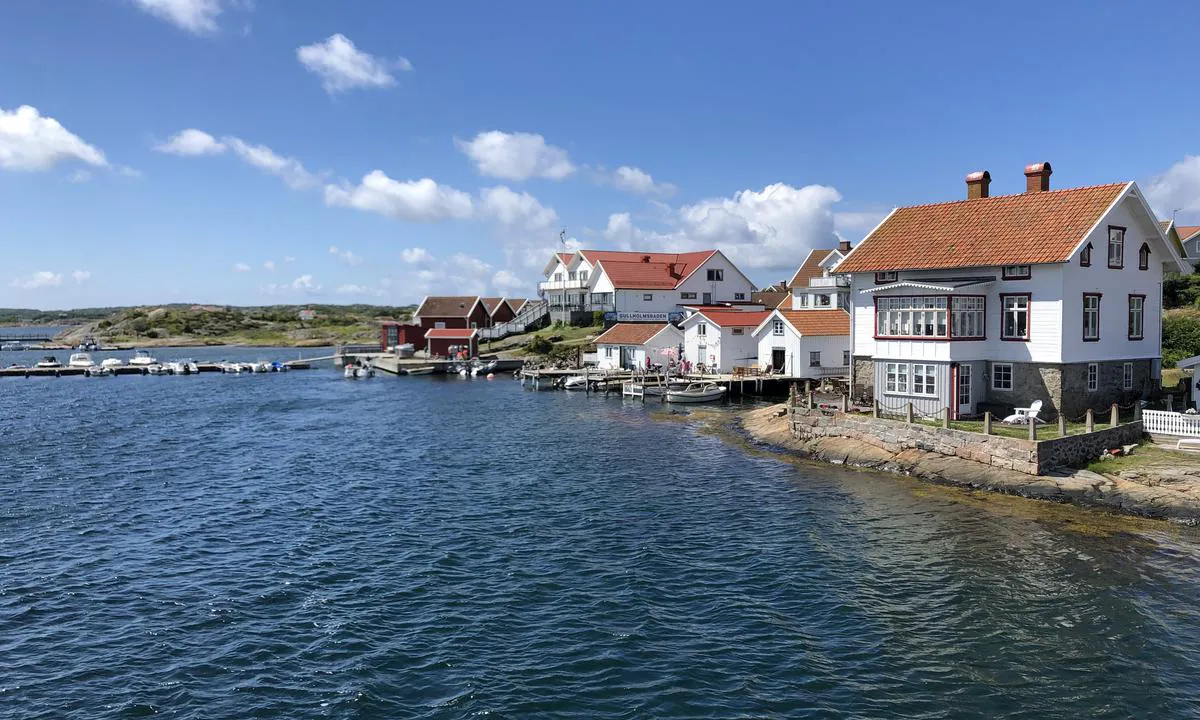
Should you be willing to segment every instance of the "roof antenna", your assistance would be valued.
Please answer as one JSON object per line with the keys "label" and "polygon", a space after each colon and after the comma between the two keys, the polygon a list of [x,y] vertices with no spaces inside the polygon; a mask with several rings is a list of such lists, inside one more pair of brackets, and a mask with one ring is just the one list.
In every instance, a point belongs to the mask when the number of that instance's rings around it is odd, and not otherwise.
{"label": "roof antenna", "polygon": [[1176,218],[1176,214],[1182,209],[1180,208],[1174,208],[1172,212],[1172,223],[1174,223]]}
{"label": "roof antenna", "polygon": [[565,227],[561,229],[559,237],[560,243],[562,245],[565,247],[566,241],[565,235],[566,231]]}

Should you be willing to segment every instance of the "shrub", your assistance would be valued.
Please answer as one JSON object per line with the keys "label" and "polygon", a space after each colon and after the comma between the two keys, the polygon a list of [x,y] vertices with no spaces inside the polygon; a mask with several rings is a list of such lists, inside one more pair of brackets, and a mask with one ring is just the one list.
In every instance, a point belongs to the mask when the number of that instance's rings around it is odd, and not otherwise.
{"label": "shrub", "polygon": [[526,345],[525,350],[529,353],[543,355],[550,353],[554,348],[554,344],[544,337],[540,336],[534,336]]}
{"label": "shrub", "polygon": [[1200,312],[1184,310],[1176,310],[1165,313],[1163,320],[1162,336],[1163,360],[1165,367],[1172,367],[1181,359],[1193,356],[1200,355]]}
{"label": "shrub", "polygon": [[604,321],[604,312],[600,311],[594,311],[593,314],[592,325],[598,327],[603,325]]}

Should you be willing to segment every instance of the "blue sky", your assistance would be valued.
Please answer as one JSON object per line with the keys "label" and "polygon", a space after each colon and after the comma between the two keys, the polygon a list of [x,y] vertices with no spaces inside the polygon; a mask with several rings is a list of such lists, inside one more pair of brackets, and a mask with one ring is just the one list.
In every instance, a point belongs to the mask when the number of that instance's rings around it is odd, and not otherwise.
{"label": "blue sky", "polygon": [[1137,179],[1161,213],[1200,223],[1200,130],[1193,50],[1169,31],[1200,24],[1200,5],[1180,3],[1139,10],[1127,3],[593,3],[335,3],[300,0],[97,0],[85,3],[0,3],[0,306],[43,307],[180,302],[248,304],[309,301],[403,303],[437,291],[528,296],[563,227],[571,246],[679,250],[719,246],[762,284],[788,276],[810,247],[861,238],[891,206],[960,198],[967,171],[990,169],[993,194],[1020,191],[1024,164],[1051,160],[1054,188]]}

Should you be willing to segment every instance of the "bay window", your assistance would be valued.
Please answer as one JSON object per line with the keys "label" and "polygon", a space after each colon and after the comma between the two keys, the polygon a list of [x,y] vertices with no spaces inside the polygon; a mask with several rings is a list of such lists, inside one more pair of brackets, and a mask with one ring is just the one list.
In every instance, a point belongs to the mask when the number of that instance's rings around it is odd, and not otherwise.
{"label": "bay window", "polygon": [[964,297],[953,297],[952,302],[951,338],[985,338],[985,298],[981,296],[966,296]]}
{"label": "bay window", "polygon": [[1144,312],[1145,296],[1132,294],[1128,296],[1128,340],[1140,340],[1144,338]]}
{"label": "bay window", "polygon": [[1014,295],[1001,295],[1002,307],[1001,340],[1029,340],[1029,316],[1030,294],[1016,294]]}
{"label": "bay window", "polygon": [[906,296],[876,298],[876,335],[884,337],[936,337],[943,338],[947,336],[947,298],[943,296]]}

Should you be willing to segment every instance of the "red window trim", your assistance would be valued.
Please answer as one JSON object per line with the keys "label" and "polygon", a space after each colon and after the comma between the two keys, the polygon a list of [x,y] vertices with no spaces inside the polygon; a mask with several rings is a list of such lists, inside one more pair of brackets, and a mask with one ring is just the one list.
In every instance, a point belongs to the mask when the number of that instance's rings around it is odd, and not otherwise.
{"label": "red window trim", "polygon": [[1080,252],[1080,267],[1090,267],[1092,263],[1093,244],[1089,241]]}
{"label": "red window trim", "polygon": [[[1146,294],[1129,294],[1127,301],[1127,339],[1130,341],[1141,341],[1145,339],[1146,305]],[[1142,334],[1139,336],[1128,334],[1128,315],[1130,307],[1130,301],[1134,298],[1140,298],[1142,301]]]}
{"label": "red window trim", "polygon": [[[987,339],[987,296],[978,294],[966,295],[953,295],[929,294],[920,294],[892,295],[882,296],[887,298],[944,297],[947,301],[947,333],[943,336],[932,336],[878,335],[878,300],[883,298],[879,296],[873,297],[873,338],[877,340],[949,341],[979,341]],[[954,297],[969,298],[983,298],[984,302],[983,312],[984,326],[984,334],[980,336],[954,336],[952,326],[953,301]]]}
{"label": "red window trim", "polygon": [[1151,252],[1148,243],[1143,243],[1138,251],[1139,255],[1139,264],[1138,269],[1141,271],[1147,271],[1149,268],[1150,256]]}
{"label": "red window trim", "polygon": [[[1002,293],[999,295],[1000,299],[1000,340],[1014,342],[1029,342],[1031,334],[1032,316],[1032,304],[1030,292],[1021,292],[1019,293]],[[1023,297],[1027,298],[1027,305],[1026,309],[1027,315],[1026,335],[1023,337],[1004,337],[1004,316],[1005,312],[1004,301],[1006,297]]]}
{"label": "red window trim", "polygon": [[[1107,227],[1108,231],[1106,249],[1108,268],[1113,269],[1124,269],[1125,245],[1125,241],[1127,233],[1127,228],[1121,226],[1109,225]],[[1111,234],[1113,229],[1118,229],[1122,231],[1122,237],[1120,265],[1113,265],[1111,259],[1111,252],[1108,251],[1111,244]]]}
{"label": "red window trim", "polygon": [[[1083,299],[1081,307],[1081,334],[1083,342],[1099,342],[1100,338],[1101,316],[1101,305],[1102,293],[1088,293],[1086,292],[1082,294]],[[1089,339],[1086,335],[1086,318],[1087,314],[1086,305],[1086,299],[1089,297],[1096,297],[1098,301],[1097,304],[1097,336]]]}
{"label": "red window trim", "polygon": [[1001,280],[1026,280],[1031,279],[1032,273],[1032,265],[1024,264],[1023,266],[1029,268],[1029,273],[1022,275],[1009,275],[1004,272],[1007,267],[1020,267],[1020,265],[1001,266]]}

